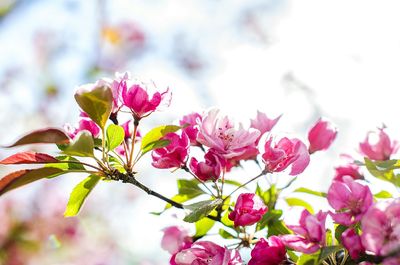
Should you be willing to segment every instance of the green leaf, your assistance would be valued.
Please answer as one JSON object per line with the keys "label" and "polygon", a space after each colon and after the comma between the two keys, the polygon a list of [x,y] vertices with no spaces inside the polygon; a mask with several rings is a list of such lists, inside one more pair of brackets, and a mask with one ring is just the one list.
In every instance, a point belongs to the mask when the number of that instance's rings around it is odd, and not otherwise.
{"label": "green leaf", "polygon": [[219,229],[219,235],[225,239],[231,239],[236,238],[236,237],[227,231],[223,229]]}
{"label": "green leaf", "polygon": [[[95,86],[94,88],[90,89],[83,88],[78,90],[75,94],[75,99],[78,104],[85,113],[98,125],[103,129],[111,113],[113,104],[113,97],[111,89],[109,86]],[[91,84],[87,86],[92,86]]]}
{"label": "green leaf", "polygon": [[393,198],[393,195],[387,191],[385,191],[383,190],[375,194],[374,195],[375,198],[379,198],[384,199]]}
{"label": "green leaf", "polygon": [[327,194],[324,192],[320,192],[312,190],[307,188],[302,187],[300,188],[299,188],[295,190],[294,191],[294,192],[305,193],[317,196],[326,198]]}
{"label": "green leaf", "polygon": [[109,125],[106,132],[107,144],[108,150],[113,150],[117,147],[123,142],[125,135],[124,129],[120,126],[118,125],[113,124]]}
{"label": "green leaf", "polygon": [[300,259],[299,258],[295,253],[294,251],[288,250],[287,249],[287,253],[290,259],[291,260],[295,262],[296,262]]}
{"label": "green leaf", "polygon": [[275,222],[279,221],[279,218],[282,216],[283,212],[282,210],[276,209],[272,209],[265,213],[262,218],[257,224],[257,231],[264,229],[266,226],[270,226],[271,225]]}
{"label": "green leaf", "polygon": [[367,158],[364,158],[366,167],[371,174],[375,177],[382,180],[390,182],[398,187],[400,183],[400,177],[399,175],[395,175],[394,170],[399,168],[399,164],[397,160],[381,161],[372,161]]}
{"label": "green leaf", "polygon": [[347,231],[348,227],[343,225],[338,225],[336,226],[335,227],[335,240],[336,238],[337,242],[341,242],[342,241],[341,236],[345,231],[346,229]]}
{"label": "green leaf", "polygon": [[317,265],[318,263],[318,254],[302,254],[299,258],[297,262],[297,265]]}
{"label": "green leaf", "polygon": [[227,210],[222,216],[221,220],[222,224],[228,227],[234,228],[232,227],[234,227],[234,223],[233,221],[229,219],[229,212],[231,211]]}
{"label": "green leaf", "polygon": [[43,129],[34,131],[22,137],[13,144],[5,147],[9,148],[12,147],[29,144],[49,143],[56,144],[67,144],[70,140],[68,136],[66,135],[64,131],[54,128],[46,128],[48,129]]}
{"label": "green leaf", "polygon": [[68,155],[86,157],[94,157],[93,148],[94,150],[94,145],[92,136],[89,131],[84,130],[79,133],[75,138],[73,142],[64,150],[64,153]]}
{"label": "green leaf", "polygon": [[215,222],[216,221],[206,218],[204,218],[196,222],[195,223],[196,232],[195,237],[201,237],[207,234],[208,231],[214,226]]}
{"label": "green leaf", "polygon": [[189,198],[193,198],[206,193],[199,187],[199,183],[198,180],[192,179],[194,180],[178,179],[177,181],[178,189],[178,193],[181,194],[187,195]]}
{"label": "green leaf", "polygon": [[165,126],[161,126],[154,128],[149,132],[142,138],[141,146],[142,154],[144,154],[156,148],[160,148],[165,146],[169,144],[169,141],[168,143],[164,142],[156,143],[164,136],[169,133],[175,132],[182,128],[180,126],[172,125],[163,125]]}
{"label": "green leaf", "polygon": [[289,234],[291,233],[289,229],[286,226],[282,220],[278,220],[269,224],[268,229],[268,237],[274,235],[278,235]]}
{"label": "green leaf", "polygon": [[[59,162],[55,163],[50,163],[45,165],[45,167],[49,167],[58,168],[64,170],[85,170],[84,166],[81,164],[79,164],[80,161],[73,157],[69,156],[58,156],[55,158],[59,160]],[[77,163],[72,163],[75,162]]]}
{"label": "green leaf", "polygon": [[100,178],[99,176],[95,175],[90,175],[76,186],[75,187],[71,193],[70,196],[64,215],[66,217],[71,217],[77,215],[87,197],[97,184],[99,182]]}
{"label": "green leaf", "polygon": [[289,206],[300,206],[305,208],[312,214],[314,214],[314,211],[311,205],[303,200],[296,198],[285,198],[285,200]]}
{"label": "green leaf", "polygon": [[44,167],[46,168],[20,170],[9,174],[0,180],[0,196],[9,191],[25,185],[43,178],[49,178],[57,176],[68,172],[58,168],[54,168]]}
{"label": "green leaf", "polygon": [[333,254],[342,249],[342,247],[340,246],[328,246],[321,248],[321,250],[318,258],[318,262],[321,262],[325,260],[332,254]]}
{"label": "green leaf", "polygon": [[195,222],[205,217],[213,210],[218,206],[224,202],[220,199],[215,199],[217,200],[209,200],[203,201],[189,205],[184,206],[185,209],[188,209],[192,211],[184,218],[184,221],[191,223]]}

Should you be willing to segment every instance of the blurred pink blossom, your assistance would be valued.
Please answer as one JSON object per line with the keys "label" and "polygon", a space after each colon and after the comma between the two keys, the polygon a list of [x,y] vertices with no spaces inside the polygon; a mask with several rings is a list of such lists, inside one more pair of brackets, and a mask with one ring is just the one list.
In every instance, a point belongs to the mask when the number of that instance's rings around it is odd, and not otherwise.
{"label": "blurred pink blossom", "polygon": [[[364,141],[359,144],[360,153],[365,156],[372,160],[388,160],[392,154],[396,153],[399,147],[397,141],[392,141],[386,133],[382,127],[378,132],[368,132],[368,133]],[[374,143],[372,137],[376,138],[377,141]]]}
{"label": "blurred pink blossom", "polygon": [[320,118],[317,122],[310,130],[308,134],[309,146],[309,153],[311,154],[317,151],[325,150],[329,148],[332,143],[335,139],[337,135],[337,130],[333,125],[332,123],[324,119]]}

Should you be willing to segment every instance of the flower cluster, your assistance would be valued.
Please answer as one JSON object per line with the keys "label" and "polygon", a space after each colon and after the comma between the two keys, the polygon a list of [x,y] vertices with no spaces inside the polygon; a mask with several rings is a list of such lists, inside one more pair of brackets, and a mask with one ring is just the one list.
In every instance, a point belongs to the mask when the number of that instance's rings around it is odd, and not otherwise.
{"label": "flower cluster", "polygon": [[[292,187],[298,178],[312,178],[306,175],[308,165],[314,162],[315,153],[327,150],[333,143],[338,134],[335,126],[323,117],[310,127],[307,135],[289,136],[273,131],[282,117],[269,118],[265,113],[258,111],[256,117],[248,120],[248,125],[236,122],[215,108],[202,112],[193,112],[183,116],[174,124],[160,125],[143,134],[142,123],[154,112],[169,104],[171,99],[169,89],[158,92],[153,83],[144,83],[131,78],[129,73],[116,75],[115,79],[104,79],[78,88],[75,98],[82,112],[78,126],[66,126],[65,131],[53,128],[35,131],[21,138],[9,147],[35,143],[56,143],[62,156],[55,156],[30,151],[18,153],[0,161],[3,165],[20,164],[46,164],[46,166],[13,172],[0,180],[0,195],[41,178],[52,178],[69,173],[85,173],[88,177],[77,185],[72,193],[64,215],[73,216],[77,214],[89,194],[101,180],[128,183],[167,203],[160,215],[172,208],[182,209],[185,214],[183,221],[194,224],[195,233],[183,227],[173,226],[165,228],[160,246],[170,254],[170,265],[234,265],[238,264],[265,265],[294,264],[300,260],[304,264],[334,264],[377,263],[387,265],[400,263],[400,200],[395,192],[383,191],[373,193],[372,184],[385,181],[398,188],[400,184],[400,160],[393,158],[398,148],[397,142],[391,139],[384,128],[368,133],[366,138],[359,146],[360,159],[356,160],[349,155],[343,155],[347,162],[334,168],[333,180],[326,192],[312,190],[308,187]],[[137,165],[146,154],[150,154],[153,167],[159,169],[172,169],[172,173],[179,172],[177,183],[178,192],[173,198],[168,198],[140,182],[140,169]],[[315,211],[311,203],[291,195],[302,193],[319,197],[331,208]],[[288,213],[288,207],[302,207],[299,219]],[[259,166],[259,173],[250,177],[246,167],[251,164]],[[211,236],[217,234],[226,241],[227,245],[218,245]],[[247,256],[243,254],[243,248],[251,248]],[[297,223],[286,222],[288,216]],[[372,136],[376,137],[378,141],[372,142]]]}

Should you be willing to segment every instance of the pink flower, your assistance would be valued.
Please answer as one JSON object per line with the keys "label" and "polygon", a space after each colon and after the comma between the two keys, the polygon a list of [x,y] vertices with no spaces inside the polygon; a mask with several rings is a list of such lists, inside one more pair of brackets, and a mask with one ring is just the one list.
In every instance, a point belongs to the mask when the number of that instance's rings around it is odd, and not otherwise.
{"label": "pink flower", "polygon": [[192,157],[191,161],[189,166],[192,171],[197,177],[203,181],[206,181],[210,180],[215,181],[219,178],[224,167],[226,163],[225,159],[213,152],[212,148],[205,154],[204,159],[205,157],[205,162],[198,162],[196,158]]}
{"label": "pink flower", "polygon": [[186,133],[190,140],[191,145],[196,146],[200,145],[201,144],[197,141],[197,137],[199,132],[199,123],[201,123],[202,119],[201,115],[195,112],[192,113],[184,116],[183,116],[181,120],[179,122],[180,126],[184,126],[183,127],[182,131]]}
{"label": "pink flower", "polygon": [[330,122],[320,118],[317,122],[310,130],[308,134],[309,146],[309,153],[311,154],[317,151],[324,150],[328,149],[336,137],[337,133],[337,129]]}
{"label": "pink flower", "polygon": [[178,265],[235,265],[239,265],[243,264],[240,256],[238,251],[234,250],[230,250],[225,247],[222,247],[212,242],[208,241],[203,241],[199,242],[195,242],[190,248],[178,252],[175,258],[175,263]]}
{"label": "pink flower", "polygon": [[108,83],[111,88],[113,96],[113,108],[112,113],[117,113],[120,109],[122,106],[121,96],[122,90],[123,87],[126,86],[126,82],[131,79],[130,73],[128,72],[120,73],[116,72],[115,75],[115,79],[111,80],[105,79],[103,80]]}
{"label": "pink flower", "polygon": [[187,230],[177,226],[171,226],[163,229],[164,234],[161,241],[161,247],[168,252],[173,255],[177,253],[183,249],[190,247],[192,243],[192,239],[189,235],[188,231]]}
{"label": "pink flower", "polygon": [[361,174],[359,166],[358,166],[355,164],[346,164],[348,165],[340,166],[335,168],[335,172],[334,181],[338,181],[343,182],[343,178],[344,176],[348,176],[354,179],[354,180],[359,179],[364,179],[364,176]]}
{"label": "pink flower", "polygon": [[260,139],[262,135],[263,135],[267,132],[271,131],[273,127],[274,127],[281,117],[281,115],[273,119],[268,118],[266,114],[262,112],[258,111],[257,110],[257,115],[255,119],[251,119],[251,126],[249,127],[259,130],[261,134],[257,140],[257,144]]}
{"label": "pink flower", "polygon": [[325,245],[326,232],[325,229],[325,224],[327,213],[320,211],[315,215],[311,215],[305,208],[302,213],[299,221],[299,225],[286,225],[297,234],[291,235],[284,235],[280,236],[282,241],[286,246],[295,250],[306,254],[310,254],[315,252],[319,249]]}
{"label": "pink flower", "polygon": [[376,203],[372,206],[369,209],[363,217],[361,221],[361,227],[362,233],[361,237],[362,243],[366,250],[380,256],[385,256],[400,250],[400,200],[398,197],[397,199]]}
{"label": "pink flower", "polygon": [[120,84],[122,103],[131,110],[136,120],[138,120],[149,115],[153,112],[160,109],[161,106],[164,105],[169,106],[171,98],[171,94],[168,89],[162,93],[158,92],[154,93],[150,99],[149,94],[149,87],[155,84],[147,84],[130,79],[125,78],[121,80]]}
{"label": "pink flower", "polygon": [[64,128],[68,136],[72,139],[74,139],[77,134],[81,131],[86,130],[90,132],[94,138],[98,137],[100,133],[100,127],[94,122],[91,119],[87,118],[82,118],[79,122],[79,123],[77,128],[67,124],[64,125]]}
{"label": "pink flower", "polygon": [[188,137],[183,132],[182,137],[175,133],[169,133],[162,138],[171,142],[166,147],[160,148],[153,150],[152,155],[153,160],[152,165],[157,168],[169,168],[180,167],[185,165],[188,155],[189,149],[189,141]]}
{"label": "pink flower", "polygon": [[[365,138],[364,142],[360,143],[359,146],[361,154],[367,157],[372,160],[386,160],[390,159],[390,156],[396,152],[398,148],[398,144],[396,141],[392,141],[389,137],[384,131],[384,129],[379,129],[379,132],[369,132]],[[371,140],[371,136],[377,138],[377,142],[373,143]]]}
{"label": "pink flower", "polygon": [[218,117],[219,110],[213,108],[203,120],[200,126],[199,134],[197,139],[200,143],[213,149],[227,159],[239,156],[245,153],[247,147],[254,145],[260,134],[260,132],[251,128],[246,131],[240,123],[239,128],[235,128],[231,120],[226,117]]}
{"label": "pink flower", "polygon": [[254,248],[251,252],[251,258],[248,265],[276,265],[283,264],[283,261],[287,260],[286,253],[286,249],[280,238],[276,236],[270,236],[267,242],[263,237],[257,243]]}
{"label": "pink flower", "polygon": [[373,203],[373,196],[368,186],[363,185],[355,181],[349,176],[343,177],[343,182],[335,181],[332,183],[328,191],[327,198],[329,203],[336,211],[336,213],[330,213],[335,222],[347,226],[357,223],[362,217]]}
{"label": "pink flower", "polygon": [[361,254],[365,252],[365,250],[361,243],[361,239],[359,235],[357,234],[353,228],[348,228],[341,236],[342,243],[346,249],[347,249],[350,255],[353,260],[357,260]]}
{"label": "pink flower", "polygon": [[296,175],[302,173],[308,165],[310,160],[309,154],[307,148],[304,143],[299,140],[295,138],[291,139],[285,137],[280,139],[278,143],[273,144],[272,136],[265,144],[265,151],[262,157],[264,162],[266,166],[266,170],[270,172],[280,172],[284,170],[291,165],[291,170],[290,175]]}
{"label": "pink flower", "polygon": [[256,223],[262,219],[263,215],[267,212],[268,208],[264,204],[259,197],[252,193],[241,193],[237,199],[234,210],[228,216],[230,220],[234,221],[234,226],[248,226]]}

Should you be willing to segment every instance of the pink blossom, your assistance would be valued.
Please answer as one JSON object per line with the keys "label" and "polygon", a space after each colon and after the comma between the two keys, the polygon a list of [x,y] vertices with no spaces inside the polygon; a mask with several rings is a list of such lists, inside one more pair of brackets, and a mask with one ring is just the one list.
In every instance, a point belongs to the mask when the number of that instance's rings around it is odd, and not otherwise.
{"label": "pink blossom", "polygon": [[197,141],[197,137],[199,132],[199,123],[201,123],[202,119],[201,115],[195,112],[193,112],[193,113],[183,116],[181,120],[179,122],[180,126],[184,126],[183,127],[182,131],[186,133],[190,140],[191,145],[196,146],[200,145],[201,144]]}
{"label": "pink blossom", "polygon": [[304,143],[299,140],[295,138],[291,139],[285,137],[279,140],[277,143],[273,144],[272,136],[264,145],[265,151],[262,157],[264,162],[266,166],[266,170],[270,172],[280,172],[284,170],[291,165],[290,175],[296,175],[302,173],[309,164],[310,158],[307,148]]}
{"label": "pink blossom", "polygon": [[200,242],[196,242],[189,248],[178,252],[175,258],[175,263],[178,265],[239,265],[243,264],[240,256],[238,251],[234,250],[230,250],[225,247],[222,247],[212,242],[208,241],[202,241]]}
{"label": "pink blossom", "polygon": [[399,265],[400,263],[400,256],[398,255],[394,257],[390,257],[385,259],[384,260],[382,263],[382,265]]}
{"label": "pink blossom", "polygon": [[128,72],[120,73],[116,72],[115,74],[115,78],[112,80],[104,79],[104,81],[108,83],[111,88],[113,96],[113,108],[112,113],[117,113],[120,109],[122,106],[121,96],[122,90],[123,87],[126,86],[126,82],[131,79],[130,73]]}
{"label": "pink blossom", "polygon": [[121,80],[120,84],[120,88],[122,100],[123,105],[129,108],[132,112],[136,120],[138,120],[149,115],[153,112],[160,109],[162,105],[169,106],[171,98],[171,94],[168,89],[161,93],[157,91],[149,98],[149,89],[151,85],[154,90],[154,84],[147,84],[134,80],[125,78]]}
{"label": "pink blossom", "polygon": [[365,251],[364,247],[362,245],[360,236],[357,234],[353,228],[348,228],[341,236],[342,243],[346,249],[347,249],[352,259],[356,260],[359,258],[360,254],[364,253]]}
{"label": "pink blossom", "polygon": [[324,150],[328,149],[336,137],[337,135],[337,129],[328,121],[321,118],[317,121],[317,122],[310,130],[308,134],[309,146],[309,153],[311,154],[317,151]]}
{"label": "pink blossom", "polygon": [[166,147],[160,148],[153,150],[152,155],[153,160],[152,165],[157,168],[169,168],[180,167],[185,165],[188,156],[189,148],[189,141],[188,137],[183,132],[182,137],[175,133],[169,133],[162,138],[171,142]]}
{"label": "pink blossom", "polygon": [[325,224],[327,213],[321,211],[314,215],[310,214],[305,208],[302,212],[301,217],[299,221],[299,225],[286,225],[296,234],[292,235],[284,235],[280,236],[282,241],[286,246],[295,250],[303,253],[310,254],[315,252],[319,249],[325,245],[326,232],[325,229]]}
{"label": "pink blossom", "polygon": [[95,138],[99,136],[100,132],[100,127],[94,122],[91,119],[87,118],[82,118],[79,122],[78,127],[74,127],[68,124],[66,124],[65,123],[64,128],[68,136],[72,139],[74,139],[77,134],[81,131],[85,130],[89,131],[92,135]]}
{"label": "pink blossom", "polygon": [[344,225],[349,226],[358,222],[366,212],[373,202],[373,196],[368,186],[358,183],[348,176],[343,177],[343,182],[335,181],[332,183],[328,191],[327,198],[329,203],[336,211],[336,213],[330,213],[335,222]]}
{"label": "pink blossom", "polygon": [[254,248],[251,252],[251,258],[248,265],[276,265],[283,264],[284,261],[287,260],[286,253],[286,249],[280,238],[276,236],[272,236],[267,240],[261,238],[257,243]]}
{"label": "pink blossom", "polygon": [[211,149],[205,154],[204,159],[205,157],[205,162],[198,162],[196,158],[192,157],[191,161],[189,166],[192,171],[197,177],[203,181],[207,181],[210,180],[215,181],[219,178],[224,167],[226,163],[225,159],[217,154]]}
{"label": "pink blossom", "polygon": [[163,229],[164,234],[161,241],[161,247],[168,252],[173,255],[177,253],[183,249],[190,247],[192,243],[192,239],[189,235],[189,233],[187,230],[177,226],[171,226]]}
{"label": "pink blossom", "polygon": [[281,117],[281,115],[273,119],[268,118],[266,114],[262,112],[258,111],[257,110],[257,115],[255,119],[251,119],[251,126],[249,127],[259,130],[261,134],[257,140],[257,144],[260,139],[262,135],[263,135],[267,132],[271,131],[273,127],[274,127]]}
{"label": "pink blossom", "polygon": [[248,226],[256,223],[262,219],[263,215],[267,212],[268,208],[264,204],[258,196],[252,193],[243,193],[238,196],[235,206],[234,210],[228,216],[230,220],[234,221],[234,226]]}
{"label": "pink blossom", "polygon": [[367,210],[367,212],[363,217],[361,221],[361,227],[362,233],[361,237],[362,243],[366,250],[380,256],[384,256],[400,251],[400,198],[376,203]]}
{"label": "pink blossom", "polygon": [[226,168],[226,172],[228,172],[234,167],[240,165],[240,161],[249,160],[256,160],[257,156],[259,153],[259,151],[256,145],[255,144],[253,145],[248,146],[243,150],[244,152],[240,155],[227,159]]}
{"label": "pink blossom", "polygon": [[239,156],[245,153],[247,147],[254,145],[260,134],[259,131],[251,128],[246,130],[240,123],[239,128],[235,128],[233,122],[227,117],[218,117],[219,110],[213,108],[203,120],[200,126],[199,134],[197,139],[200,143],[213,149],[227,159]]}
{"label": "pink blossom", "polygon": [[364,179],[364,176],[361,174],[359,166],[358,165],[349,163],[351,164],[348,164],[343,166],[339,166],[335,168],[335,172],[334,181],[338,181],[343,182],[343,178],[344,176],[348,176],[354,179],[354,180],[359,179]]}
{"label": "pink blossom", "polygon": [[[379,129],[379,132],[368,132],[364,142],[360,143],[359,146],[361,154],[367,157],[372,160],[386,160],[390,159],[390,156],[396,152],[398,148],[398,143],[395,141],[391,141],[390,137],[385,133],[384,129]],[[377,142],[373,143],[371,137],[377,138]]]}

